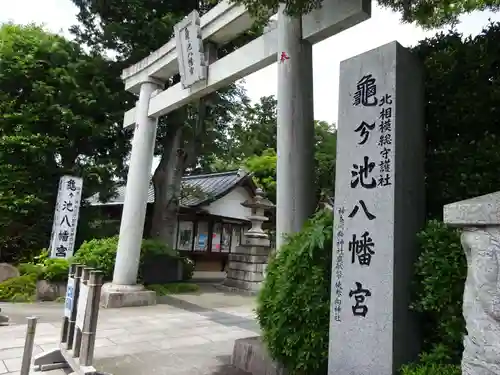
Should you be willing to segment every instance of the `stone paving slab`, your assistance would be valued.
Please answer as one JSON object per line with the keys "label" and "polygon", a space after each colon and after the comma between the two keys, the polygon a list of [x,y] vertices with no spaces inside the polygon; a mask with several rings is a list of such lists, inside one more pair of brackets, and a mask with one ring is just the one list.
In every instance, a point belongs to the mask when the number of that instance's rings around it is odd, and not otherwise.
{"label": "stone paving slab", "polygon": [[[204,294],[169,297],[168,304],[160,304],[155,306],[100,310],[95,346],[95,358],[94,365],[98,370],[115,375],[246,375],[229,365],[235,339],[259,335],[259,330],[255,318],[253,298],[228,294],[217,291],[214,295]],[[26,329],[26,316],[36,315],[40,317],[36,333],[34,355],[57,347],[62,317],[62,304],[0,304],[0,308],[11,317],[12,325],[0,328],[0,375],[18,375],[20,367]],[[60,375],[68,373],[68,370],[56,370],[47,372],[32,372],[38,375]]]}

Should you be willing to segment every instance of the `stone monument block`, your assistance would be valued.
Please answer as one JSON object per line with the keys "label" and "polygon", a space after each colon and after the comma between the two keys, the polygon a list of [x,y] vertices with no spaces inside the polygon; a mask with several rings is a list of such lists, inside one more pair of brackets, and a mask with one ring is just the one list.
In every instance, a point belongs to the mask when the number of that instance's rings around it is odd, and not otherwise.
{"label": "stone monument block", "polygon": [[468,268],[463,300],[463,314],[466,324],[467,333],[464,338],[464,350],[462,360],[462,375],[500,375],[500,191],[482,196],[446,205],[444,209],[444,222],[448,224],[462,229],[461,242],[466,256]]}
{"label": "stone monument block", "polygon": [[328,375],[388,375],[398,373],[401,365],[415,359],[419,349],[418,327],[409,307],[413,264],[417,254],[417,232],[423,227],[425,216],[424,183],[424,132],[423,81],[419,64],[412,54],[396,42],[392,42],[342,62],[340,68],[339,117],[338,121],[334,223],[334,240],[332,275],[329,359]]}

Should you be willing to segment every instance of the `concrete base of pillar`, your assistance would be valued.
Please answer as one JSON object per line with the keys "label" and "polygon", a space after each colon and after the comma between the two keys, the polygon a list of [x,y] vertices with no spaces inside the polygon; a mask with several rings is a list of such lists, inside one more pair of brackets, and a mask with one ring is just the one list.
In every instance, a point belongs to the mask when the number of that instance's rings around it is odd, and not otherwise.
{"label": "concrete base of pillar", "polygon": [[136,307],[143,306],[156,305],[156,293],[153,291],[147,290],[141,285],[118,285],[116,284],[108,283],[103,285],[101,293],[100,305],[104,308]]}
{"label": "concrete base of pillar", "polygon": [[255,337],[243,338],[235,341],[231,363],[234,367],[247,372],[253,375],[260,375],[264,374],[269,375],[287,375],[286,369],[280,364],[272,360],[267,351],[259,336]]}

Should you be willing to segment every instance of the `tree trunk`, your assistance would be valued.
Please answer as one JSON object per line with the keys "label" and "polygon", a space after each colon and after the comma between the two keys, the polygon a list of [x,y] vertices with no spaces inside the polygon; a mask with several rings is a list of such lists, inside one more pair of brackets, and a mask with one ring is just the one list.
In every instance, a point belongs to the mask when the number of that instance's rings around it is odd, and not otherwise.
{"label": "tree trunk", "polygon": [[179,195],[184,168],[185,160],[185,154],[182,148],[182,133],[183,127],[181,123],[169,124],[168,136],[165,142],[162,156],[159,164],[155,171],[152,179],[154,188],[155,200],[153,207],[153,214],[151,226],[151,237],[159,240],[171,246],[175,246],[175,237],[179,199]]}
{"label": "tree trunk", "polygon": [[151,228],[151,237],[159,240],[171,246],[175,247],[177,217],[181,192],[182,177],[187,166],[193,163],[197,156],[202,134],[205,128],[206,105],[204,100],[200,100],[197,112],[198,114],[193,138],[188,141],[186,145],[183,144],[183,133],[184,123],[187,117],[187,111],[180,110],[177,116],[172,116],[172,122],[168,124],[167,135],[163,147],[163,153],[159,164],[155,171],[152,179],[154,188],[155,198]]}

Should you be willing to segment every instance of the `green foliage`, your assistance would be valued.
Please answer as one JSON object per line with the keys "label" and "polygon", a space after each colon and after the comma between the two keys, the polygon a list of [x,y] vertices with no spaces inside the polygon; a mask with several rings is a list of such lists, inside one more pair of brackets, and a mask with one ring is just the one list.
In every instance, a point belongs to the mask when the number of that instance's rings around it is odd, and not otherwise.
{"label": "green foliage", "polygon": [[[103,272],[104,280],[112,280],[118,243],[118,236],[108,237],[109,238],[94,239],[84,242],[78,250],[72,260],[73,263],[85,265],[89,267],[95,268]],[[143,263],[145,258],[150,255],[161,255],[166,254],[176,258],[179,257],[178,252],[162,242],[150,239],[146,239],[142,241],[141,250],[139,272],[138,279],[142,278],[141,272]]]}
{"label": "green foliage", "polygon": [[115,176],[122,176],[125,168],[124,158],[130,146],[121,125],[123,114],[123,87],[118,72],[112,71],[109,61],[98,55],[88,55],[75,43],[33,25],[23,26],[3,24],[0,29],[0,261],[17,262],[24,256],[45,246],[49,241],[59,178],[66,173],[83,177],[85,182],[84,194],[89,195],[99,192],[103,197],[110,194]]}
{"label": "green foliage", "polygon": [[[498,11],[500,4],[499,0],[402,0],[377,0],[378,4],[401,13],[403,22],[413,22],[425,28],[433,28],[456,23],[460,15],[469,13],[476,10],[485,10]],[[277,11],[280,4],[285,4],[285,10],[287,14],[294,16],[305,14],[322,6],[324,0],[235,0],[236,3],[245,5],[250,12],[261,21],[268,19],[268,10]]]}
{"label": "green foliage", "polygon": [[465,327],[462,312],[462,300],[467,267],[465,257],[460,242],[460,235],[458,230],[449,228],[441,222],[430,220],[425,228],[418,236],[420,244],[421,253],[415,265],[416,279],[415,277],[416,293],[412,307],[417,311],[422,314],[424,342],[424,349],[427,353],[424,361],[434,363],[456,363],[459,359],[463,350],[462,343]]}
{"label": "green foliage", "polygon": [[[242,166],[253,173],[257,184],[262,187],[271,201],[276,202],[276,165],[277,157],[276,153],[277,117],[276,107],[277,103],[275,96],[261,97],[259,103],[251,104],[245,103],[242,109],[230,124],[230,145],[229,152],[220,158],[212,160],[210,167],[212,171],[233,170]],[[315,178],[316,196],[318,200],[325,196],[333,197],[334,176],[336,152],[336,131],[333,125],[323,121],[315,121],[314,127],[315,131]]]}
{"label": "green foliage", "polygon": [[403,366],[401,370],[401,375],[462,375],[461,367],[457,365],[428,364],[418,364],[416,365],[411,365]]}
{"label": "green foliage", "polygon": [[20,263],[17,267],[18,270],[21,276],[31,276],[35,278],[36,280],[43,279],[43,278],[44,269],[43,264],[25,263]]}
{"label": "green foliage", "polygon": [[148,285],[147,288],[156,292],[158,296],[162,296],[174,294],[179,294],[194,293],[199,292],[200,287],[196,284],[188,283],[173,283],[169,284],[161,284],[163,285],[158,284]]}
{"label": "green foliage", "polygon": [[279,361],[290,371],[291,375],[319,374],[326,373],[328,346],[328,334],[330,303],[333,222],[332,211],[320,211],[305,225],[302,231],[291,236],[286,244],[282,246],[278,256],[272,258],[267,268],[267,275],[258,298],[257,317],[263,333],[263,338],[273,358]]}
{"label": "green foliage", "polygon": [[44,262],[44,270],[43,279],[49,281],[56,282],[60,282],[67,281],[68,277],[69,269],[69,262],[65,259],[59,259],[49,259]]}
{"label": "green foliage", "polygon": [[93,239],[88,241],[84,241],[80,247],[76,252],[72,260],[72,263],[80,264],[97,269],[103,272],[103,278],[107,281],[112,280],[118,242],[118,236],[108,237],[109,238]]}
{"label": "green foliage", "polygon": [[426,157],[427,211],[429,219],[441,219],[443,205],[453,202],[493,192],[500,186],[500,176],[496,171],[500,166],[500,154],[498,150],[500,127],[495,125],[500,115],[500,109],[497,104],[500,100],[500,23],[492,24],[475,37],[466,37],[454,31],[444,34],[439,34],[434,38],[423,40],[413,51],[424,62],[426,101]]}
{"label": "green foliage", "polygon": [[266,149],[262,154],[249,157],[245,162],[245,167],[251,172],[257,185],[261,187],[272,202],[276,202],[276,175],[277,155],[275,149]]}
{"label": "green foliage", "polygon": [[67,280],[69,271],[69,262],[65,259],[53,258],[49,258],[49,254],[47,250],[43,249],[39,255],[34,257],[32,262],[26,263],[20,263],[17,267],[21,275],[26,275],[31,276],[36,280],[45,280],[51,282],[63,282]]}
{"label": "green foliage", "polygon": [[434,28],[443,26],[447,24],[449,25],[456,24],[459,16],[478,10],[485,10],[498,11],[500,4],[499,0],[413,0],[409,1],[391,0],[378,0],[378,3],[383,6],[388,7],[395,11],[401,12],[403,22],[415,22],[419,25],[425,28]]}
{"label": "green foliage", "polygon": [[0,301],[9,302],[33,302],[36,289],[36,278],[32,275],[24,275],[22,276],[16,277],[8,279],[1,283],[0,284]]}

